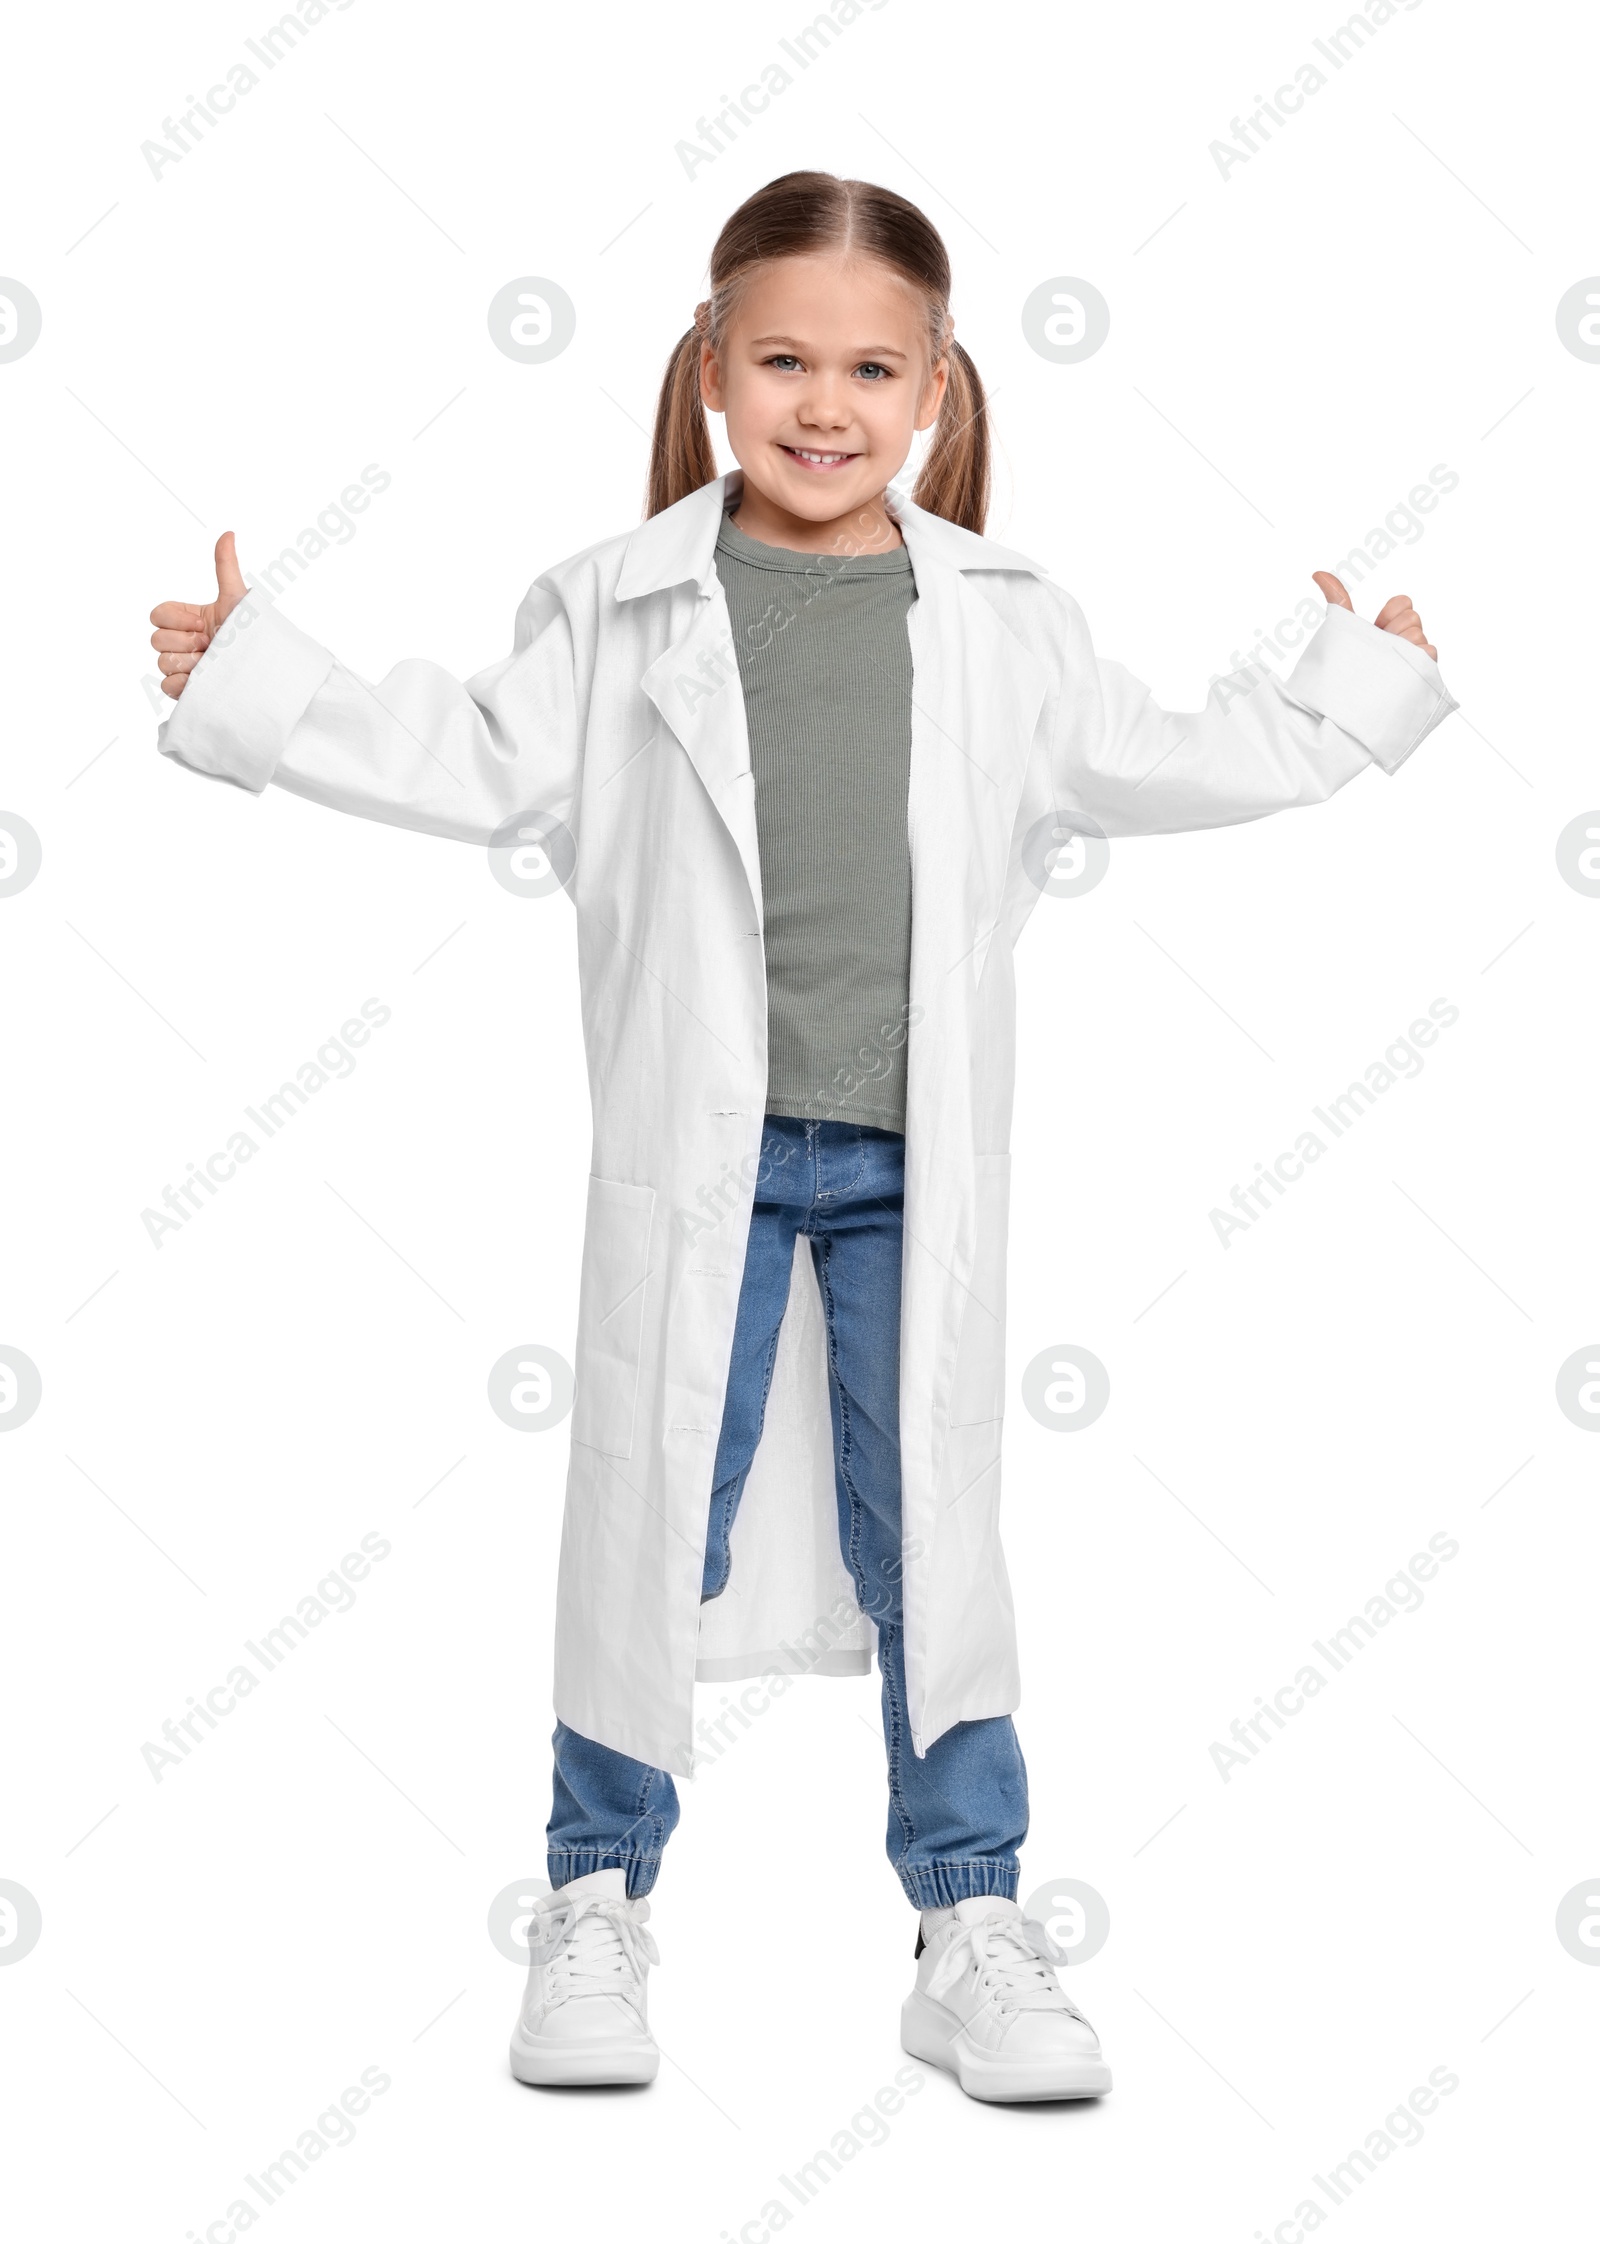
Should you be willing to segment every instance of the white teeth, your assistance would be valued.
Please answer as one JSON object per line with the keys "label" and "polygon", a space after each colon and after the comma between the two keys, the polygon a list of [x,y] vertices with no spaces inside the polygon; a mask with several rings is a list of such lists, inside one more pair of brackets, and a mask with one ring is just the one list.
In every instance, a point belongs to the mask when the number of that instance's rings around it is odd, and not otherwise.
{"label": "white teeth", "polygon": [[820,464],[834,464],[851,456],[844,452],[829,453],[817,452],[791,447],[796,456],[808,461]]}

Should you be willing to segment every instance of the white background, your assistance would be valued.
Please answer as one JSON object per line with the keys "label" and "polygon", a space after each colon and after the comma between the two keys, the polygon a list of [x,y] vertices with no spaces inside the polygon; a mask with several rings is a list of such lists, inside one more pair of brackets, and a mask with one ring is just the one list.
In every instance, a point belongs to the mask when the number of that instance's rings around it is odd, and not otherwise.
{"label": "white background", "polygon": [[[1594,2104],[1593,1972],[1557,1942],[1558,1901],[1599,1870],[1592,1707],[1596,1441],[1556,1409],[1556,1369],[1595,1340],[1594,966],[1600,907],[1558,877],[1556,835],[1598,801],[1589,661],[1598,368],[1561,347],[1555,304],[1600,263],[1593,171],[1594,30],[1575,6],[1402,8],[1258,155],[1223,179],[1207,149],[1344,19],[1315,5],[871,10],[692,181],[674,147],[809,19],[805,10],[351,6],[330,16],[159,182],[139,152],[274,16],[220,5],[32,12],[9,31],[0,267],[41,300],[41,341],[0,373],[7,474],[5,810],[41,834],[43,871],[0,909],[8,1086],[0,1339],[38,1364],[43,1403],[1,1446],[7,1793],[0,1872],[38,1899],[43,1937],[0,1978],[9,2193],[29,2238],[227,2236],[242,2193],[271,2238],[609,2232],[758,2240],[775,2196],[805,2233],[999,2235],[1052,2220],[1094,2237],[1293,2238],[1308,2195],[1340,2235],[1542,2233],[1570,2215]],[[1461,707],[1393,780],[1373,770],[1324,808],[1230,831],[1119,844],[1097,890],[1039,904],[1022,952],[1006,1533],[1020,1611],[1033,1811],[1023,1893],[1071,1876],[1106,1897],[1111,1938],[1068,1982],[1105,2039],[1117,2086],[1104,2104],[995,2111],[934,2073],[803,2211],[779,2185],[894,2079],[914,1920],[887,1866],[874,1685],[821,1679],[790,1692],[691,1785],[655,1902],[654,2022],[668,2061],[652,2090],[560,2098],[515,2087],[503,2055],[521,1980],[485,1932],[491,1899],[544,1868],[551,1606],[567,1436],[513,1433],[486,1405],[488,1366],[518,1344],[571,1348],[588,1123],[567,903],[508,897],[474,850],[199,781],[156,757],[147,610],[208,593],[221,528],[256,571],[373,461],[392,485],[283,598],[286,611],[368,677],[423,654],[466,676],[505,651],[521,592],[548,563],[638,520],[656,385],[725,215],[759,183],[801,165],[878,179],[922,201],[952,249],[957,322],[995,396],[998,538],[1044,560],[1085,605],[1098,643],[1182,709],[1441,462],[1460,484],[1355,598],[1415,597]],[[158,1251],[140,1218],[370,997],[392,1009],[350,1079],[333,1083]],[[140,1752],[369,1532],[393,1546],[359,1592],[157,1785]],[[1225,1784],[1209,1750],[1439,1532],[1460,1544],[1426,1594]],[[1208,1217],[1440,997],[1460,1019],[1326,1157],[1225,1250]],[[1047,1432],[1015,1402],[1022,1368],[1062,1341],[1103,1359],[1112,1402],[1093,1428]],[[519,274],[556,278],[578,306],[572,347],[530,368],[490,344],[488,299]],[[1032,352],[1019,307],[1051,275],[1088,277],[1112,305],[1110,341],[1077,367]],[[270,2212],[244,2186],[374,2065],[392,2085]],[[1439,2066],[1460,2084],[1337,2210],[1314,2186]]]}

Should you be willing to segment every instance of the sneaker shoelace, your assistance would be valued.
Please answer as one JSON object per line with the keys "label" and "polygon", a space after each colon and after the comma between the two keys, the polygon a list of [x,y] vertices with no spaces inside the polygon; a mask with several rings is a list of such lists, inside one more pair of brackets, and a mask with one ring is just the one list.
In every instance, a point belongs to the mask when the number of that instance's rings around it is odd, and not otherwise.
{"label": "sneaker shoelace", "polygon": [[1044,1927],[1031,1919],[1008,1917],[986,1917],[962,1928],[943,1950],[930,1975],[926,1992],[936,2000],[954,1987],[971,1971],[988,2002],[1004,2016],[1023,2010],[1063,2011],[1084,2023],[1083,2016],[1062,1990],[1050,1962],[1059,1955]]}
{"label": "sneaker shoelace", "polygon": [[556,1964],[548,1988],[553,2002],[591,1995],[632,1995],[645,1977],[640,1959],[659,1964],[659,1951],[642,1921],[643,1904],[608,1898],[562,1903],[557,1893],[552,1902],[542,1905],[528,1930],[531,1961]]}

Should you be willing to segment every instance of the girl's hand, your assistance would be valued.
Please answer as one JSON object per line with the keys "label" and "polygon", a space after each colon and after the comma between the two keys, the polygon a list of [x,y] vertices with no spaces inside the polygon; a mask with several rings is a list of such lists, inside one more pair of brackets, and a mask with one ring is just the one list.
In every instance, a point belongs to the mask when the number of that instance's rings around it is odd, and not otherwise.
{"label": "girl's hand", "polygon": [[220,536],[215,549],[217,598],[203,607],[175,601],[161,602],[149,616],[155,627],[150,643],[158,651],[163,693],[175,699],[182,693],[188,676],[206,650],[217,630],[245,595],[247,589],[235,555],[234,534],[230,531]]}
{"label": "girl's hand", "polygon": [[[1377,627],[1409,640],[1436,661],[1438,651],[1426,638],[1420,618],[1408,595],[1396,595],[1385,604],[1374,620]],[[1330,605],[1337,605],[1353,612],[1353,604],[1341,581],[1329,572],[1313,572],[1313,579]]]}

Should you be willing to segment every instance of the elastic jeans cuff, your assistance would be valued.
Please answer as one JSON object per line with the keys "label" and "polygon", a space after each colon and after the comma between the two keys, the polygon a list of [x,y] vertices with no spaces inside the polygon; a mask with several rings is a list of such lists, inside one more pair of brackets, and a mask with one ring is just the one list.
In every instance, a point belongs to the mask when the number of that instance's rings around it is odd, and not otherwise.
{"label": "elastic jeans cuff", "polygon": [[896,1866],[901,1885],[912,1905],[920,1910],[949,1907],[967,1899],[983,1897],[1017,1898],[1020,1872],[1018,1865],[981,1859],[942,1863],[936,1862]]}
{"label": "elastic jeans cuff", "polygon": [[626,1891],[629,1898],[643,1897],[651,1891],[659,1873],[661,1856],[614,1849],[581,1848],[548,1851],[547,1870],[553,1889],[603,1869],[618,1868],[626,1873]]}

